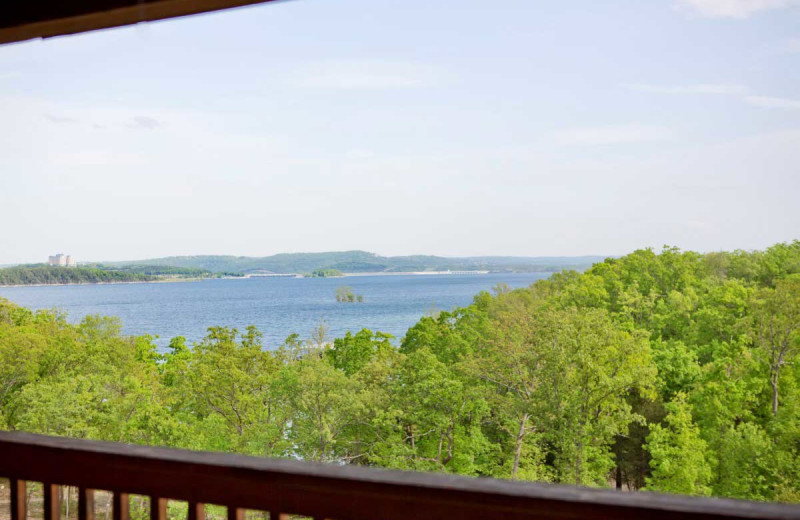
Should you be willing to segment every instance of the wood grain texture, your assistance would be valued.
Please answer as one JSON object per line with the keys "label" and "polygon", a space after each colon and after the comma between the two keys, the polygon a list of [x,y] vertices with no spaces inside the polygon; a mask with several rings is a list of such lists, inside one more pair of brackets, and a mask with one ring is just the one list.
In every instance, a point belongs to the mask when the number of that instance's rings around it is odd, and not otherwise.
{"label": "wood grain texture", "polygon": [[0,475],[29,480],[45,480],[90,488],[121,490],[132,493],[187,501],[191,503],[234,504],[241,508],[298,514],[318,518],[333,518],[339,520],[471,519],[486,518],[528,519],[649,519],[800,519],[800,506],[646,493],[622,493],[617,491],[413,472],[392,471],[362,467],[330,465],[216,453],[210,453],[60,438],[13,432],[0,432]]}

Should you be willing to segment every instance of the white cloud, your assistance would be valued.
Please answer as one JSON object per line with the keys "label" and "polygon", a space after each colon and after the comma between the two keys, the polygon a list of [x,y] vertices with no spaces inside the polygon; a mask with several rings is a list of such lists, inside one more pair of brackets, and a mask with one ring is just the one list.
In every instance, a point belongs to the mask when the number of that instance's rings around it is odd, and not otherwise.
{"label": "white cloud", "polygon": [[791,38],[786,40],[785,44],[783,48],[784,52],[790,54],[800,54],[800,37]]}
{"label": "white cloud", "polygon": [[778,54],[800,54],[800,37],[793,37],[785,40],[776,46],[775,53]]}
{"label": "white cloud", "polygon": [[760,55],[766,57],[784,56],[787,55],[800,54],[800,35],[779,40],[770,41],[760,46],[758,50]]}
{"label": "white cloud", "polygon": [[365,149],[354,149],[348,150],[345,154],[345,158],[358,160],[361,159],[371,159],[377,156],[375,152]]}
{"label": "white cloud", "polygon": [[334,61],[309,64],[289,75],[289,84],[294,87],[345,90],[380,89],[400,89],[430,87],[441,83],[442,76],[440,72],[421,64],[398,62],[368,61]]}
{"label": "white cloud", "polygon": [[743,19],[759,12],[770,10],[787,8],[796,6],[800,6],[800,0],[678,0],[678,7],[686,8],[701,16],[713,18],[732,18]]}
{"label": "white cloud", "polygon": [[46,119],[47,119],[51,122],[58,124],[73,124],[79,122],[76,118],[51,114],[45,114]]}
{"label": "white cloud", "polygon": [[146,116],[134,116],[128,124],[127,126],[131,128],[145,129],[150,130],[157,128],[161,126],[161,122],[157,119],[152,117]]}
{"label": "white cloud", "polygon": [[558,143],[569,145],[605,145],[659,141],[670,138],[670,132],[665,128],[657,126],[631,124],[633,125],[624,125],[589,127],[573,128],[560,131],[554,135]]}
{"label": "white cloud", "polygon": [[52,163],[54,166],[65,167],[108,166],[117,166],[142,164],[142,159],[139,155],[132,153],[119,153],[107,150],[85,150],[59,154],[54,157]]}
{"label": "white cloud", "polygon": [[745,94],[747,91],[747,87],[740,85],[718,84],[669,85],[660,85],[635,83],[624,85],[631,90],[646,92],[670,94],[705,94],[728,95]]}
{"label": "white cloud", "polygon": [[670,86],[647,84],[626,84],[625,86],[633,90],[652,93],[669,94],[706,94],[729,95],[736,95],[740,100],[749,105],[761,108],[774,109],[800,109],[800,100],[756,95],[747,95],[748,90],[746,86],[734,85],[712,84],[703,84],[683,86]]}
{"label": "white cloud", "polygon": [[763,96],[747,96],[743,98],[745,102],[751,105],[763,108],[794,109],[800,109],[800,100],[796,100],[783,98]]}

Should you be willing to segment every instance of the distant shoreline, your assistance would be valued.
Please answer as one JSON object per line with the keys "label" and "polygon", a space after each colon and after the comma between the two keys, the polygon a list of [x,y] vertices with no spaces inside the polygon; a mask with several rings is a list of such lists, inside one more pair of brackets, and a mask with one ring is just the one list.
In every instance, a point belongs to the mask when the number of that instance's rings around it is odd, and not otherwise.
{"label": "distant shoreline", "polygon": [[135,281],[110,281],[88,282],[54,283],[21,284],[5,285],[0,285],[0,288],[35,287],[54,287],[65,286],[88,285],[116,285],[139,284],[161,283],[184,282],[195,282],[210,279],[208,278],[186,278],[184,279],[143,280]]}
{"label": "distant shoreline", "polygon": [[[307,279],[301,275],[295,276],[251,276],[227,276],[216,278],[192,278],[170,279],[138,281],[85,282],[63,283],[51,283],[0,285],[0,289],[5,288],[32,287],[51,287],[85,285],[105,285],[138,284],[189,282],[194,282],[219,279],[244,280],[262,278],[274,278]],[[357,277],[376,276],[417,276],[440,275],[481,276],[491,274],[529,274],[534,273],[551,274],[558,271],[521,271],[517,272],[485,271],[457,272],[447,271],[419,271],[415,272],[379,272],[345,273],[341,276],[329,277],[317,277],[316,279]]]}
{"label": "distant shoreline", "polygon": [[492,274],[492,271],[415,271],[413,272],[374,272],[352,273],[343,273],[342,277],[376,276],[386,276],[409,275],[481,275]]}

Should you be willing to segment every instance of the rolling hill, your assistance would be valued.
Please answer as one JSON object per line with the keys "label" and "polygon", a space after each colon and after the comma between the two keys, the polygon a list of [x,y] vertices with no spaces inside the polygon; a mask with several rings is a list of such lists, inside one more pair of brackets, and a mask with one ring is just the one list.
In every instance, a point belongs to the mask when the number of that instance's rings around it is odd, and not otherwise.
{"label": "rolling hill", "polygon": [[363,251],[351,251],[308,253],[285,253],[262,257],[252,257],[217,255],[176,256],[133,261],[107,262],[102,264],[116,266],[153,265],[200,269],[215,272],[227,272],[248,273],[258,271],[266,271],[276,273],[305,273],[320,269],[335,269],[344,273],[442,271],[447,270],[485,270],[497,272],[553,272],[566,269],[583,270],[597,262],[603,261],[603,256],[557,257],[520,257],[498,256],[463,257],[457,258],[423,255],[401,256],[383,256]]}

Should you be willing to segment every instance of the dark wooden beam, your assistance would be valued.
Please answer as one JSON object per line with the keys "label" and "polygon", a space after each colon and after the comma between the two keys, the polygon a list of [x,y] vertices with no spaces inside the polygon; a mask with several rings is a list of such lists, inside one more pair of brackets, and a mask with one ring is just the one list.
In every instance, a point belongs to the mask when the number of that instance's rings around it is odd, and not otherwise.
{"label": "dark wooden beam", "polygon": [[242,6],[268,2],[277,0],[8,0],[1,3],[0,10],[0,44],[39,38],[58,36],[189,15]]}
{"label": "dark wooden beam", "polygon": [[607,519],[689,520],[712,519],[769,519],[800,520],[800,506],[646,493],[625,493],[612,490],[538,484],[415,472],[390,471],[363,467],[345,466],[150,447],[52,437],[12,432],[0,432],[0,475],[15,479],[54,482],[94,489],[111,489],[115,492],[114,519],[125,520],[127,493],[189,501],[191,516],[201,518],[202,502],[258,510],[344,520],[465,519],[499,518],[524,520]]}

